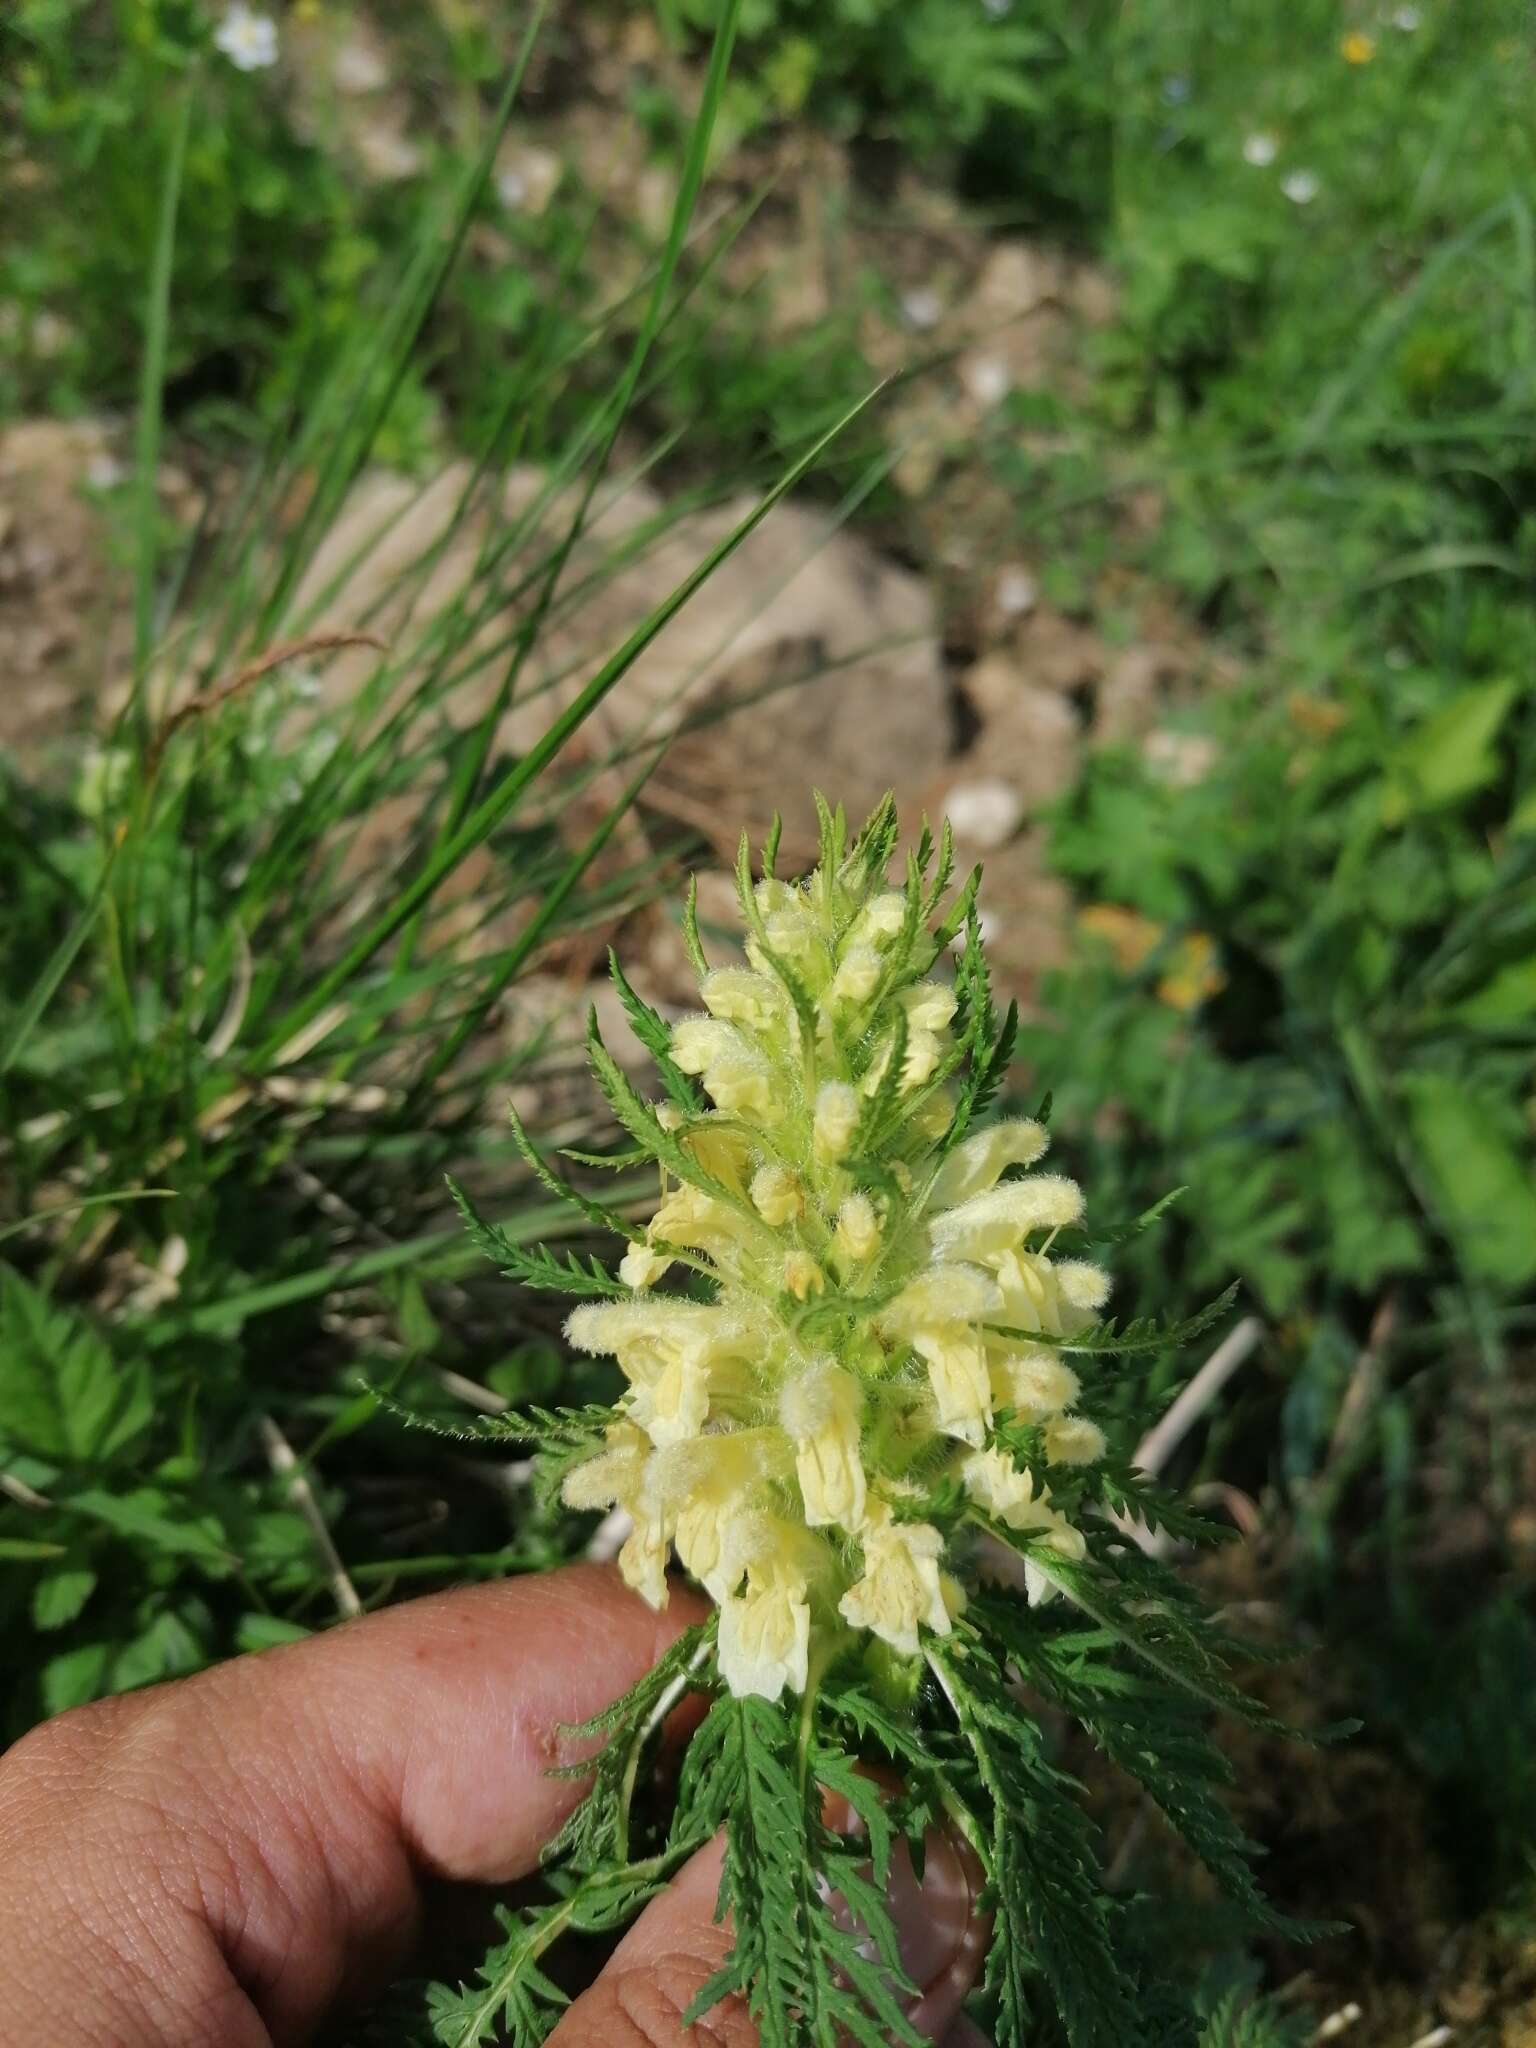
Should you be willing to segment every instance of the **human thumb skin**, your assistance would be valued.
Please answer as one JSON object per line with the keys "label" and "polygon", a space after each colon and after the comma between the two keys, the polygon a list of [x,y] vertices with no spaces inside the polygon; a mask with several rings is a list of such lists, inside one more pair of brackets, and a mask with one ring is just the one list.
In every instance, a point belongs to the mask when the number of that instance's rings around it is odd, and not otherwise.
{"label": "human thumb skin", "polygon": [[[650,1903],[611,1957],[598,1979],[574,2004],[551,2036],[550,2048],[755,2048],[759,2033],[740,1998],[726,1998],[688,2028],[683,2019],[701,1986],[715,1973],[730,1950],[733,1933],[715,1919],[724,1845],[717,1839],[693,1857],[667,1891]],[[976,1903],[982,1875],[971,1853],[946,1832],[932,1830],[926,1843],[923,1880],[918,1881],[903,1843],[894,1850],[887,1896],[905,1971],[919,1994],[907,2001],[908,2016],[921,2033],[948,2048],[989,2048],[984,2038],[960,2014],[961,2004],[979,1975],[989,1928]]]}
{"label": "human thumb skin", "polygon": [[[591,1753],[564,1734],[621,1696],[706,1606],[681,1586],[657,1616],[605,1569],[582,1566],[406,1603],[299,1643],[58,1717],[0,1756],[0,2041],[72,2048],[300,2048],[333,2010],[369,1997],[409,1962],[426,1878],[501,1885],[530,1873],[583,1788],[549,1769]],[[681,2013],[729,1946],[729,1933],[713,1924],[719,1851],[705,1850],[646,1911],[616,1954],[637,2023],[616,2003],[614,2030],[586,2035],[591,2042],[749,2041],[726,2008],[688,2032],[635,2031],[659,2012]],[[923,1988],[914,2020],[937,2039],[980,1960],[970,1875],[939,1845],[924,1885],[894,1913],[927,1943],[908,1952],[909,1973]],[[561,2022],[561,2048],[585,2038],[569,2032],[598,1986]],[[696,1971],[679,2005],[680,1963],[692,1955]],[[647,2006],[639,1957],[661,1987]],[[942,1869],[946,1891],[927,1895]]]}

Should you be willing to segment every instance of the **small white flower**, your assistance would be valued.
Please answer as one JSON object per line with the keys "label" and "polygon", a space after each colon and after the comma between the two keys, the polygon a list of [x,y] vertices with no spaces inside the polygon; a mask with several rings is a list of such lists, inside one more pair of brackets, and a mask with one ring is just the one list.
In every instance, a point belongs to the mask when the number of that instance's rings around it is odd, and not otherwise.
{"label": "small white flower", "polygon": [[212,38],[215,45],[238,70],[247,71],[270,67],[277,61],[278,49],[277,24],[271,17],[257,13],[239,0],[234,0]]}
{"label": "small white flower", "polygon": [[1282,180],[1281,189],[1289,201],[1298,206],[1308,206],[1318,195],[1321,188],[1319,179],[1312,171],[1298,170],[1289,174]]}
{"label": "small white flower", "polygon": [[999,611],[1006,617],[1018,617],[1028,613],[1035,607],[1038,599],[1038,587],[1033,577],[1024,569],[1015,567],[1003,570],[997,579],[996,600]]}
{"label": "small white flower", "polygon": [[501,205],[507,212],[516,212],[525,205],[528,195],[527,179],[518,169],[508,168],[498,173],[495,182],[496,194]]}
{"label": "small white flower", "polygon": [[996,405],[1007,395],[1012,385],[1012,377],[1006,362],[996,357],[973,358],[964,368],[962,374],[971,396],[980,404],[988,407]]}
{"label": "small white flower", "polygon": [[994,19],[1000,19],[1007,15],[1012,10],[1013,0],[982,0],[983,10],[990,17]]}
{"label": "small white flower", "polygon": [[904,294],[901,300],[901,313],[907,324],[916,330],[925,331],[937,326],[942,314],[941,300],[934,291],[925,287],[918,287]]}
{"label": "small white flower", "polygon": [[128,473],[125,465],[114,455],[106,451],[100,451],[91,456],[86,466],[85,481],[90,489],[104,492],[112,490],[124,481]]}
{"label": "small white flower", "polygon": [[1401,32],[1409,34],[1416,32],[1421,25],[1422,16],[1418,7],[1411,5],[1402,5],[1395,9],[1390,18],[1393,26]]}
{"label": "small white flower", "polygon": [[1247,135],[1242,146],[1242,156],[1249,165],[1262,168],[1271,165],[1275,160],[1278,153],[1278,142],[1272,134],[1260,131]]}

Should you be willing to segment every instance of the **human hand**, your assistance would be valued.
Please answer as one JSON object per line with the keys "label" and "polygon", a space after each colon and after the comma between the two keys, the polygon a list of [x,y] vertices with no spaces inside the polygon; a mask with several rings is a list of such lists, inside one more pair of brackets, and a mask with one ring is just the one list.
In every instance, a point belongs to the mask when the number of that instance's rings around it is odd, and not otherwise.
{"label": "human hand", "polygon": [[[578,1567],[407,1603],[311,1640],[221,1665],[195,1677],[77,1710],[35,1729],[0,1759],[0,2040],[51,2048],[283,2048],[309,2040],[326,2015],[373,1994],[408,1962],[430,1880],[504,1884],[526,1875],[584,1788],[546,1773],[573,1755],[560,1730],[592,1716],[636,1681],[703,1604],[679,1590],[659,1617],[600,1568]],[[730,1930],[713,1922],[721,1853],[718,1842],[702,1850],[642,1915],[551,2035],[552,2048],[672,2048],[686,2040],[749,2048],[757,2033],[740,2005],[724,2003],[687,2031],[680,2016],[730,1948]],[[891,1905],[909,1975],[921,1991],[913,2022],[947,2048],[975,2048],[981,2039],[959,2014],[985,1948],[973,1865],[946,1836],[931,1837],[921,1886],[902,1852],[893,1860]]]}

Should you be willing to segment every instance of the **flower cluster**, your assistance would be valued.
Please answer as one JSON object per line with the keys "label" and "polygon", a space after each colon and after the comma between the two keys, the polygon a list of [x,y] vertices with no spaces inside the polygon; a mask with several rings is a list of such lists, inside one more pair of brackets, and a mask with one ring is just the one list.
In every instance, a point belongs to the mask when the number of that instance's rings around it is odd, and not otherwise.
{"label": "flower cluster", "polygon": [[[702,973],[702,1013],[677,1022],[661,1055],[670,1095],[651,1117],[662,1198],[620,1265],[623,1296],[580,1305],[566,1326],[575,1347],[615,1358],[629,1383],[600,1450],[567,1473],[564,1499],[575,1508],[622,1507],[634,1524],[619,1559],[626,1580],[659,1607],[672,1555],[719,1603],[719,1668],[733,1692],[776,1699],[865,1631],[905,1658],[950,1631],[991,1522],[1027,1538],[1026,1586],[1033,1602],[1056,1591],[1049,1563],[1082,1558],[1084,1539],[1052,1499],[1050,1468],[1091,1464],[1105,1451],[1099,1426],[1074,1411],[1080,1385],[1062,1347],[1095,1323],[1109,1291],[1105,1272],[1080,1258],[1050,1256],[1057,1234],[1081,1226],[1083,1197],[1072,1180],[1038,1170],[1047,1135],[1031,1118],[975,1127],[999,1049],[969,885],[949,918],[937,918],[949,877],[946,847],[931,883],[928,835],[901,889],[887,883],[896,823],[887,805],[848,848],[841,816],[825,815],[821,865],[798,884],[741,871],[747,962]],[[938,974],[960,929],[966,934],[952,983]]]}

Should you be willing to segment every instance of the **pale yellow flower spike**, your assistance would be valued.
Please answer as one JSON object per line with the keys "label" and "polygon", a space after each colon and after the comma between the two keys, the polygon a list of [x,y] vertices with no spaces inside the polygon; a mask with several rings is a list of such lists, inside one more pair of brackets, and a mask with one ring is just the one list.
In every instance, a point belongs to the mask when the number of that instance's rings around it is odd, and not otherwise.
{"label": "pale yellow flower spike", "polygon": [[[621,1509],[633,1524],[618,1557],[623,1579],[654,1605],[664,1603],[672,1556],[718,1602],[717,1668],[733,1693],[773,1700],[802,1690],[828,1659],[878,1639],[885,1655],[910,1658],[950,1630],[966,1599],[958,1574],[986,1568],[976,1524],[1019,1541],[1026,1597],[1037,1604],[1059,1593],[1056,1571],[1086,1554],[1084,1536],[1061,1509],[1079,1496],[1078,1471],[1104,1455],[1104,1433],[1082,1413],[1072,1348],[1104,1313],[1110,1277],[1057,1238],[1082,1224],[1083,1196],[1072,1180],[1035,1170],[1047,1149],[1041,1124],[1019,1117],[949,1138],[968,1101],[966,1063],[956,1061],[959,996],[944,974],[948,954],[922,926],[920,898],[889,887],[881,863],[831,822],[820,867],[802,882],[764,877],[746,895],[747,959],[703,974],[700,1011],[670,1027],[671,1060],[701,1085],[705,1106],[655,1103],[662,1195],[618,1266],[623,1295],[578,1306],[566,1325],[573,1346],[615,1358],[628,1386],[594,1455],[567,1473],[562,1495],[573,1510]],[[896,843],[883,825],[873,836],[882,858]]]}

